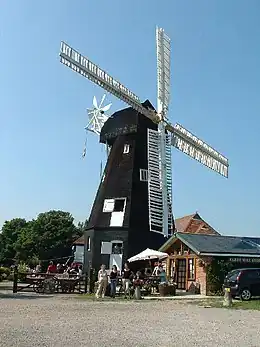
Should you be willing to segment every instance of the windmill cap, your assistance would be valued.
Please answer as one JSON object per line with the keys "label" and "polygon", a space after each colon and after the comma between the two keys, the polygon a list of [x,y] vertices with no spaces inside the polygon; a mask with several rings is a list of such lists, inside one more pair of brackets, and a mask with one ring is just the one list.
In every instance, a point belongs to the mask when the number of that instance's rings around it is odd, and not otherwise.
{"label": "windmill cap", "polygon": [[[152,129],[157,130],[157,125],[152,122],[151,120],[139,113],[131,107],[126,108],[112,114],[102,127],[100,135],[100,143],[107,143],[108,145],[112,145],[117,137],[121,135],[127,135],[139,132],[146,132],[148,128]],[[141,105],[148,109],[155,110],[153,106],[148,99]]]}

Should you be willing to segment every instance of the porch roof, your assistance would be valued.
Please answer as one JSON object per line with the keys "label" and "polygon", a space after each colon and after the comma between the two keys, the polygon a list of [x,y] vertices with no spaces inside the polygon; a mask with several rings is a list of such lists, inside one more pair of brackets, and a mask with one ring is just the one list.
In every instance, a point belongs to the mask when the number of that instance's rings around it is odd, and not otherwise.
{"label": "porch roof", "polygon": [[223,256],[235,256],[248,257],[252,256],[256,257],[260,257],[260,238],[252,237],[240,237],[232,236],[214,235],[196,234],[180,233],[178,232],[170,238],[159,250],[167,252],[167,249],[178,239],[184,243],[188,247],[198,255]]}

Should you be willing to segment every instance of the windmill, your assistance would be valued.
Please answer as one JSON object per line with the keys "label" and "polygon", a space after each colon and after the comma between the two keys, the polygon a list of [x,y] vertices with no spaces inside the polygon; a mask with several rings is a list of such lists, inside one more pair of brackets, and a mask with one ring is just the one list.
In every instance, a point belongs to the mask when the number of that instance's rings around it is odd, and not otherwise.
{"label": "windmill", "polygon": [[[87,78],[130,106],[126,109],[117,112],[105,122],[100,132],[100,142],[108,144],[111,148],[105,171],[105,175],[100,185],[92,208],[89,228],[86,232],[86,245],[95,243],[94,250],[86,247],[85,260],[97,264],[101,261],[110,264],[122,264],[122,260],[148,247],[152,248],[159,247],[174,231],[174,225],[172,215],[172,180],[171,147],[173,146],[224,177],[228,177],[228,159],[187,130],[179,124],[172,125],[169,121],[168,117],[170,93],[170,40],[162,28],[156,27],[157,64],[157,111],[148,100],[142,103],[136,95],[98,66],[65,43],[61,41],[60,61],[74,71]],[[121,250],[121,259],[113,255],[113,247],[115,243]],[[137,222],[136,217],[138,213],[142,216],[142,221]],[[148,182],[145,189],[141,183]]]}

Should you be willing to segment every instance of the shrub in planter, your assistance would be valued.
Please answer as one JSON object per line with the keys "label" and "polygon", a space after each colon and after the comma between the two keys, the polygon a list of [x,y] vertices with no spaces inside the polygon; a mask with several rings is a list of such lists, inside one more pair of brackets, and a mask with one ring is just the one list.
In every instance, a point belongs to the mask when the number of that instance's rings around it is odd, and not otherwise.
{"label": "shrub in planter", "polygon": [[175,296],[176,294],[176,286],[173,284],[164,283],[160,283],[159,286],[159,290],[160,296],[167,296],[165,295]]}
{"label": "shrub in planter", "polygon": [[160,296],[164,296],[168,295],[168,284],[166,283],[160,283],[159,286],[159,292]]}

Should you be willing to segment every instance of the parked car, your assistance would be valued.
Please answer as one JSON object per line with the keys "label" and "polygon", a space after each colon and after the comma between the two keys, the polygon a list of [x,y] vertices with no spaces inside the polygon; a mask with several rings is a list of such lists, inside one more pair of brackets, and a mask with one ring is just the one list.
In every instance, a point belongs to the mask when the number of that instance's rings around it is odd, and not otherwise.
{"label": "parked car", "polygon": [[224,283],[224,287],[229,288],[233,298],[238,297],[242,300],[247,301],[256,296],[260,296],[260,268],[244,268],[240,269],[236,269],[229,272],[225,278]]}

